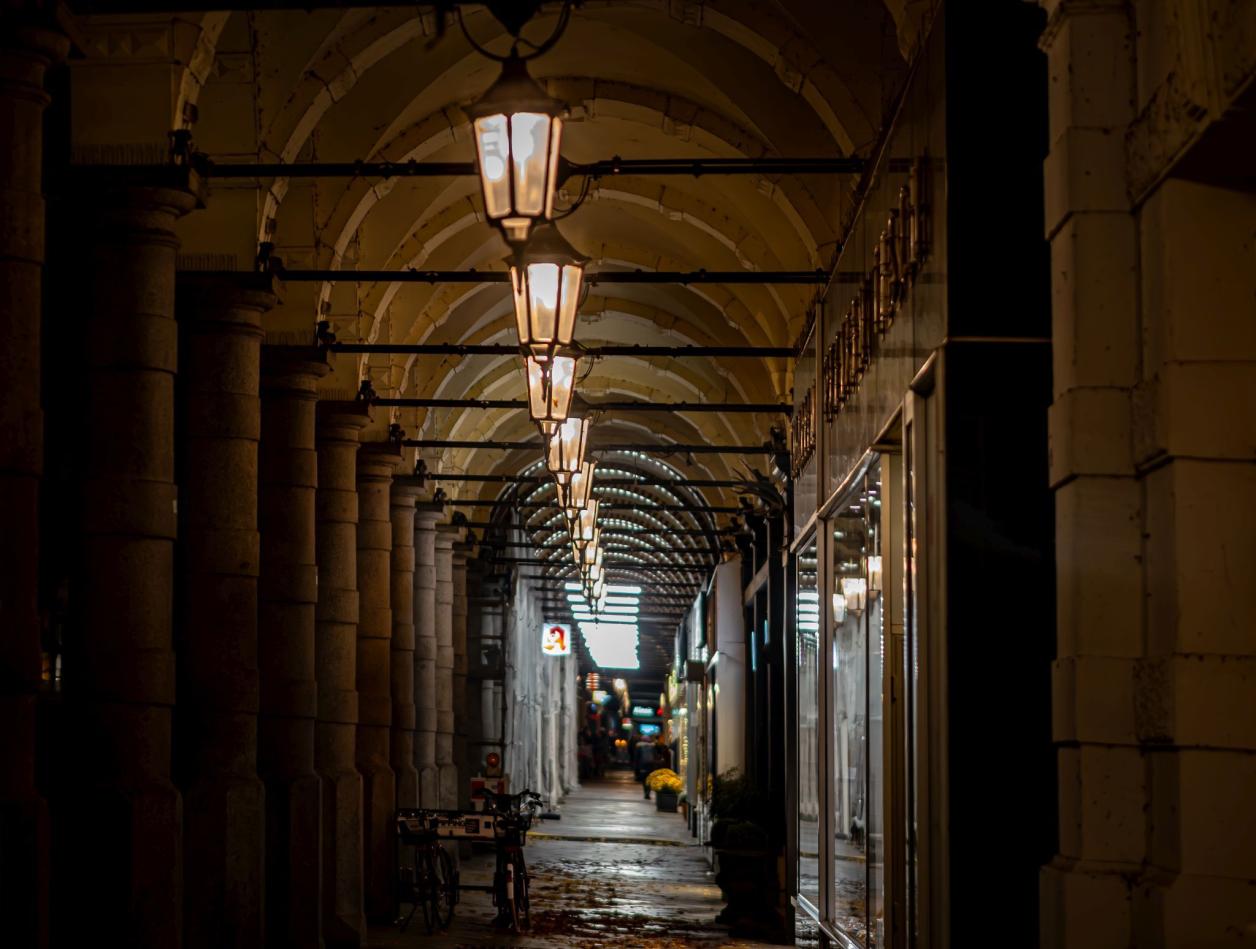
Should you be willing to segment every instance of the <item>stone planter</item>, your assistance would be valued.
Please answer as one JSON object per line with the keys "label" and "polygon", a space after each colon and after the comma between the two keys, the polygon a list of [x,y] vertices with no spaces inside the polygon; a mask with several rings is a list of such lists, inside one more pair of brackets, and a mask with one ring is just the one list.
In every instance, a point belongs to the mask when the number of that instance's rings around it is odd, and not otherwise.
{"label": "stone planter", "polygon": [[665,790],[660,790],[656,792],[656,806],[658,811],[672,812],[676,812],[678,808],[678,793],[673,791]]}

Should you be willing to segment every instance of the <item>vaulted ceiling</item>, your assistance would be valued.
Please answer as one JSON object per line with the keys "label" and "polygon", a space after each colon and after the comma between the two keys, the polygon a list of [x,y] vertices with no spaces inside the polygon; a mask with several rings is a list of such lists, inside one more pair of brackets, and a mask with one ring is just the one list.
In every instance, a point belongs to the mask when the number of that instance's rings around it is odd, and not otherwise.
{"label": "vaulted ceiling", "polygon": [[[533,75],[570,106],[563,155],[576,163],[608,158],[823,157],[866,155],[877,141],[934,3],[926,0],[585,0],[553,49],[529,64]],[[203,4],[172,0],[175,15],[79,16],[86,56],[75,73],[78,102],[104,102],[111,83],[154,128],[127,132],[134,139],[160,134],[161,103],[149,110],[120,70],[148,64],[120,54],[107,37],[167,29],[169,125],[191,127],[196,147],[218,161],[468,161],[475,154],[464,109],[492,82],[499,68],[470,45],[451,11],[442,16],[431,4],[376,7],[331,2],[309,13],[263,2],[250,12],[205,12]],[[259,240],[270,241],[287,266],[346,269],[501,269],[507,248],[484,218],[477,178],[290,178],[216,182],[206,207],[182,222],[185,255],[228,255],[247,268]],[[806,270],[831,266],[857,180],[832,174],[607,178],[589,182],[584,201],[560,226],[571,243],[592,259],[589,270]],[[797,342],[816,287],[760,284],[598,284],[587,295],[576,330],[579,343],[787,347]],[[330,319],[340,340],[388,343],[514,343],[513,310],[505,284],[426,283],[291,283],[279,310],[268,316],[268,332],[308,332],[319,318]],[[612,357],[582,362],[578,393],[589,401],[633,399],[651,402],[790,402],[791,359]],[[517,400],[525,393],[518,356],[414,356],[338,356],[328,387],[349,391],[367,376],[382,396]],[[592,443],[762,444],[783,414],[673,411],[595,412]],[[526,412],[511,409],[405,408],[397,416],[410,437],[474,442],[536,440]],[[767,459],[744,455],[676,454],[661,465],[641,455],[604,455],[601,470],[618,476],[736,481]],[[514,476],[534,470],[537,450],[477,447],[422,450],[430,471]],[[719,507],[736,505],[736,487],[637,488],[613,500],[644,505],[670,498]],[[510,38],[485,8],[455,3],[468,32],[481,44],[505,52]],[[624,523],[707,530],[727,521],[724,516],[626,510]],[[488,501],[502,496],[502,483],[462,481],[442,484],[453,499]],[[528,24],[523,35],[538,41],[553,31],[561,6],[555,2]],[[90,108],[75,115],[77,141],[97,144],[103,135]],[[569,208],[586,182],[576,176],[557,202]],[[709,546],[702,536],[684,535],[664,546]],[[611,562],[664,557],[620,549]],[[703,557],[670,554],[676,570]]]}

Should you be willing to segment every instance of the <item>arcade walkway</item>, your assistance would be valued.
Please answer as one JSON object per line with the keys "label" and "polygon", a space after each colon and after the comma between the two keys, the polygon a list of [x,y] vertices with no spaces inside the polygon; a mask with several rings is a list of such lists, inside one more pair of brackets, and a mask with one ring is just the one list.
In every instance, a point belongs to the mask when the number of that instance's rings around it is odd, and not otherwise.
{"label": "arcade walkway", "polygon": [[[659,813],[627,772],[612,772],[607,779],[588,783],[561,807],[562,821],[539,824],[539,831],[528,836],[527,857],[532,876],[532,932],[521,937],[502,933],[491,928],[492,909],[487,894],[468,893],[457,909],[453,925],[445,934],[427,936],[420,921],[405,934],[375,928],[370,946],[382,948],[408,946],[454,949],[498,946],[633,949],[678,949],[689,946],[751,949],[764,945],[731,938],[711,921],[724,906],[701,851],[689,834],[680,814]],[[484,883],[491,881],[492,857],[478,854],[462,865],[465,882]],[[798,945],[816,945],[801,938]]]}

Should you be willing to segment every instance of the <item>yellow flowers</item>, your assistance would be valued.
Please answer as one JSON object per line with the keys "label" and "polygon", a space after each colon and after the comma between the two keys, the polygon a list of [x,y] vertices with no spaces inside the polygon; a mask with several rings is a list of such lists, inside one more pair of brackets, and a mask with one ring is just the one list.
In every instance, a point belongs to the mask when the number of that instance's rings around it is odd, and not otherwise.
{"label": "yellow flowers", "polygon": [[655,770],[646,777],[646,784],[649,789],[656,792],[665,791],[679,794],[683,789],[684,785],[682,780],[673,770],[664,768]]}

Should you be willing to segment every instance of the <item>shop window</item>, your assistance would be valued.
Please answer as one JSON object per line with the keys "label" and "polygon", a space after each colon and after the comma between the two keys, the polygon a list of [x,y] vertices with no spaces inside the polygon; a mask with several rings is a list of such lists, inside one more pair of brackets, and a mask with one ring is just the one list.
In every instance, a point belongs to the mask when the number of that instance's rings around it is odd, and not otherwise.
{"label": "shop window", "polygon": [[832,622],[832,763],[833,795],[832,900],[830,916],[832,923],[858,945],[871,947],[884,945],[884,899],[885,855],[883,710],[886,652],[886,632],[883,619],[880,466],[874,462],[846,503],[828,522],[831,532],[828,604]]}
{"label": "shop window", "polygon": [[820,626],[817,545],[814,539],[800,549],[796,562],[796,616],[798,724],[798,804],[797,821],[798,857],[797,870],[798,894],[818,912],[821,906],[820,881],[821,803],[823,799],[820,777],[820,747],[822,737],[820,707]]}

